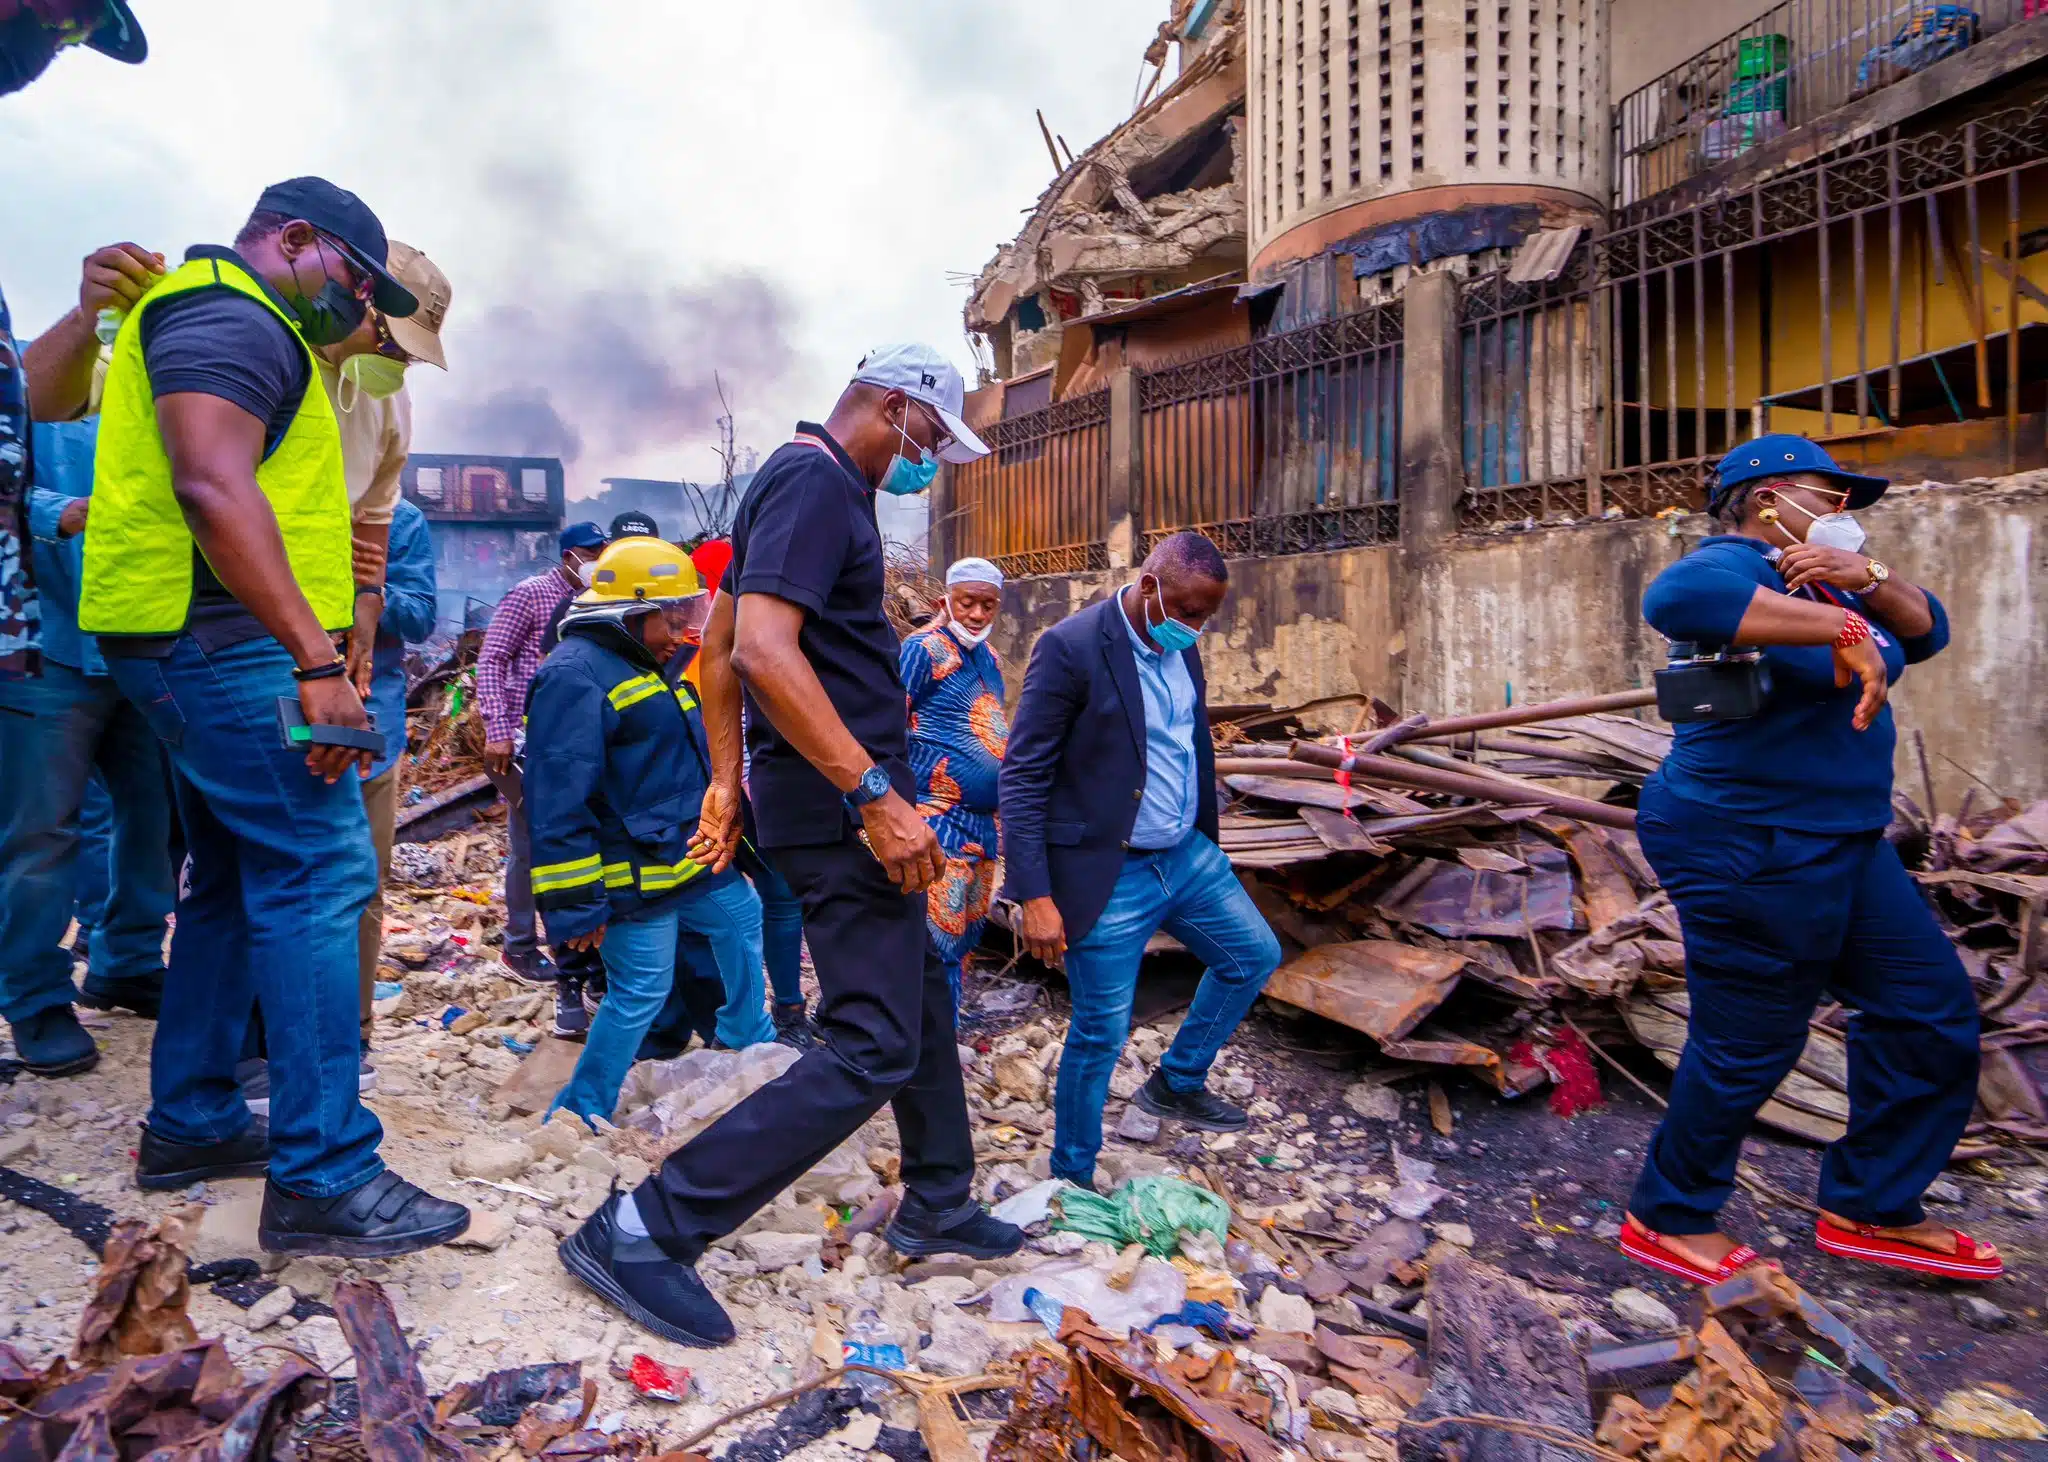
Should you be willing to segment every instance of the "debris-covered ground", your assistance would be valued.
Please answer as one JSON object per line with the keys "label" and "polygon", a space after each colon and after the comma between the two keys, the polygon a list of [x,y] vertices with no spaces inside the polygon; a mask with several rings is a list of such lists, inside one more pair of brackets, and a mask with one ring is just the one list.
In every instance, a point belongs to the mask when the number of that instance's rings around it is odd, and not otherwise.
{"label": "debris-covered ground", "polygon": [[[1676,1046],[1640,1007],[1682,1000],[1682,947],[1624,827],[1416,786],[1397,791],[1237,743],[1227,842],[1295,956],[1221,1061],[1214,1082],[1254,1117],[1237,1135],[1163,1129],[1128,1101],[1170,1039],[1197,972],[1172,950],[1149,963],[1129,1052],[1113,1081],[1097,1198],[1045,1182],[1066,999],[1061,977],[990,950],[970,976],[962,1033],[984,1197],[1030,1229],[1028,1250],[1008,1261],[902,1263],[881,1243],[901,1160],[885,1113],[700,1266],[741,1329],[727,1349],[689,1352],[643,1335],[566,1278],[553,1247],[584,1215],[795,1057],[777,1046],[639,1065],[607,1130],[537,1120],[577,1050],[547,1037],[550,993],[515,981],[497,961],[502,820],[486,815],[399,852],[373,1052],[390,1162],[476,1212],[461,1244],[387,1263],[268,1259],[256,1249],[256,1181],[144,1196],[131,1181],[152,1026],[82,1011],[108,1056],[89,1076],[48,1083],[0,1063],[0,1323],[0,1459],[55,1459],[75,1429],[107,1419],[110,1457],[163,1447],[260,1457],[270,1431],[333,1458],[595,1456],[1090,1458],[1647,1459],[2047,1457],[2048,1333],[2041,1284],[2048,1178],[2037,1127],[2042,888],[2048,868],[2042,812],[1992,804],[1902,822],[1901,834],[1977,978],[1998,1053],[1970,1147],[1930,1196],[1938,1215],[2001,1247],[2008,1276],[1970,1290],[1859,1267],[1814,1250],[1809,1200],[1835,1091],[1825,1058],[1753,1143],[1727,1221],[1804,1288],[1738,1285],[1702,1306],[1684,1285],[1628,1262],[1613,1241]],[[1556,766],[1625,788],[1649,759],[1635,733],[1594,723],[1546,740]],[[444,732],[438,786],[462,785],[467,743]]]}

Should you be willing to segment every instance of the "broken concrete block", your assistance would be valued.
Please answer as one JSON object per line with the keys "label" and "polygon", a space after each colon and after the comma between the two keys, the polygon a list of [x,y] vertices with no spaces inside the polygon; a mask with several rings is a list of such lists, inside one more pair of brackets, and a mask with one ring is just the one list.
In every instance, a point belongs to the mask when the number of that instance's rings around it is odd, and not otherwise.
{"label": "broken concrete block", "polygon": [[588,1143],[578,1149],[570,1160],[576,1167],[595,1174],[599,1177],[608,1179],[617,1175],[619,1170],[616,1161],[603,1148]]}
{"label": "broken concrete block", "polygon": [[458,1237],[450,1242],[457,1247],[495,1251],[508,1242],[514,1233],[516,1225],[513,1214],[505,1209],[473,1208],[469,1227]]}
{"label": "broken concrete block", "polygon": [[1043,1067],[1029,1055],[1013,1054],[997,1058],[993,1064],[992,1075],[999,1090],[1012,1099],[1035,1105],[1043,1104],[1047,1094],[1047,1079]]}
{"label": "broken concrete block", "polygon": [[324,1302],[331,1297],[337,1275],[317,1260],[304,1257],[290,1260],[276,1276],[278,1284],[291,1288],[299,1296],[314,1298]]}
{"label": "broken concrete block", "polygon": [[2014,1325],[2013,1316],[1994,1303],[1977,1295],[1958,1295],[1954,1301],[1958,1317],[1973,1328],[1993,1332],[2009,1329]]}
{"label": "broken concrete block", "polygon": [[998,1342],[985,1324],[949,1305],[939,1305],[934,1311],[931,1321],[931,1343],[916,1358],[920,1369],[936,1374],[950,1376],[971,1376],[983,1374],[999,1352]]}
{"label": "broken concrete block", "polygon": [[450,1171],[457,1177],[473,1177],[490,1181],[507,1181],[518,1178],[533,1164],[534,1155],[525,1143],[496,1141],[469,1142],[456,1151],[450,1162]]}
{"label": "broken concrete block", "polygon": [[1475,1236],[1470,1226],[1462,1223],[1438,1223],[1431,1226],[1440,1240],[1464,1249],[1470,1249],[1475,1241]]}
{"label": "broken concrete block", "polygon": [[761,1232],[739,1238],[737,1247],[742,1255],[766,1272],[800,1264],[821,1256],[821,1238],[818,1234]]}
{"label": "broken concrete block", "polygon": [[1613,1292],[1609,1297],[1609,1308],[1631,1329],[1644,1333],[1662,1333],[1680,1328],[1678,1316],[1669,1306],[1655,1296],[1635,1287],[1627,1287]]}
{"label": "broken concrete block", "polygon": [[255,1301],[243,1314],[243,1325],[252,1332],[265,1329],[279,1321],[295,1307],[298,1297],[290,1287],[280,1285]]}
{"label": "broken concrete block", "polygon": [[1361,1117],[1379,1121],[1398,1121],[1401,1115],[1400,1098],[1386,1085],[1373,1082],[1357,1082],[1345,1091],[1343,1101],[1346,1107]]}
{"label": "broken concrete block", "polygon": [[1257,1309],[1258,1324],[1262,1329],[1312,1336],[1317,1325],[1312,1303],[1306,1297],[1287,1294],[1276,1286],[1269,1286],[1260,1298]]}
{"label": "broken concrete block", "polygon": [[525,1143],[536,1161],[552,1155],[568,1162],[590,1139],[588,1129],[576,1116],[559,1108],[540,1129],[527,1135]]}
{"label": "broken concrete block", "polygon": [[14,1165],[34,1157],[37,1151],[36,1141],[32,1133],[23,1131],[0,1137],[0,1165]]}
{"label": "broken concrete block", "polygon": [[1114,1135],[1120,1139],[1136,1143],[1151,1143],[1159,1138],[1162,1128],[1161,1120],[1134,1103],[1129,1103],[1126,1107],[1114,1130]]}

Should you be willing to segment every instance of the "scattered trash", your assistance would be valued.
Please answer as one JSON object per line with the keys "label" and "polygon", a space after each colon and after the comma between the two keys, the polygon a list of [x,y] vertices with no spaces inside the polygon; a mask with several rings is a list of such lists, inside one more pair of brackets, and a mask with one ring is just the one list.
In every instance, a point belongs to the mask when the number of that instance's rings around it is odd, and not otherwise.
{"label": "scattered trash", "polygon": [[1972,1388],[1948,1392],[1930,1418],[1930,1424],[1941,1430],[1988,1440],[2048,1441],[2048,1426],[2030,1411],[1986,1389]]}
{"label": "scattered trash", "polygon": [[1178,1313],[1187,1300],[1187,1281],[1180,1271],[1168,1262],[1148,1257],[1139,1264],[1126,1288],[1112,1288],[1104,1271],[1081,1261],[1056,1260],[1024,1274],[1009,1275],[998,1281],[990,1292],[990,1320],[999,1323],[1026,1322],[1044,1317],[1025,1297],[1030,1292],[1085,1313],[1099,1330],[1118,1336],[1146,1328],[1162,1317]]}
{"label": "scattered trash", "polygon": [[1127,1182],[1109,1197],[1072,1186],[1058,1197],[1059,1214],[1053,1227],[1110,1243],[1119,1248],[1139,1242],[1153,1255],[1164,1256],[1177,1251],[1181,1232],[1211,1235],[1220,1241],[1229,1234],[1230,1205],[1212,1191],[1178,1179],[1166,1177],[1140,1177]]}
{"label": "scattered trash", "polygon": [[627,1369],[626,1380],[641,1394],[655,1400],[680,1403],[688,1394],[691,1374],[685,1369],[668,1367],[642,1353],[635,1353]]}
{"label": "scattered trash", "polygon": [[992,1215],[1005,1222],[1027,1228],[1046,1220],[1050,1215],[1051,1204],[1056,1196],[1069,1186],[1063,1179],[1049,1179],[1017,1192],[993,1207]]}

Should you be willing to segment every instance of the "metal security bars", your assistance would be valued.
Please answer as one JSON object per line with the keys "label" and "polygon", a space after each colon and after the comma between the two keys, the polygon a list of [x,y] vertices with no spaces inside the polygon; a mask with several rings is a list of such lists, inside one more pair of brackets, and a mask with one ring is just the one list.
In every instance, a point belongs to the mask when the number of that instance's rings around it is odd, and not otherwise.
{"label": "metal security bars", "polygon": [[1079,572],[1108,567],[1106,543],[1110,393],[1104,389],[985,427],[980,434],[993,450],[986,458],[953,469],[951,511],[958,515],[959,553],[991,558],[1010,576]]}
{"label": "metal security bars", "polygon": [[1939,462],[1946,471],[2014,471],[2021,450],[2036,451],[2048,389],[2048,97],[1912,134],[1894,130],[1855,150],[1682,211],[1622,226],[1589,245],[1574,274],[1552,286],[1513,286],[1498,274],[1466,283],[1462,303],[1467,491],[1461,516],[1468,527],[1699,506],[1706,470],[1731,447],[1764,431],[1787,430],[1837,442],[1874,462]]}
{"label": "metal security bars", "polygon": [[1968,5],[1911,0],[1785,0],[1748,25],[1713,44],[1622,99],[1613,109],[1616,202],[1625,208],[1953,55],[2020,21],[2048,14],[2045,0],[1972,0]]}
{"label": "metal security bars", "polygon": [[1400,421],[1402,310],[1397,300],[1141,375],[1138,382],[1140,473],[1137,508],[1147,550],[1172,531],[1199,527],[1231,554],[1284,554],[1390,541],[1399,535],[1396,489]]}

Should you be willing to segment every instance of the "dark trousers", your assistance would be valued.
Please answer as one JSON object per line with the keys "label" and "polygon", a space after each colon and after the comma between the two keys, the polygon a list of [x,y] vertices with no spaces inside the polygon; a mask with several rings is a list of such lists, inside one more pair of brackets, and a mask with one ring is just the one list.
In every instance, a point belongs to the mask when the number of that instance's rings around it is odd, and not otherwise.
{"label": "dark trousers", "polygon": [[518,959],[532,958],[537,951],[535,902],[531,882],[529,833],[523,795],[523,771],[517,761],[504,775],[490,774],[493,783],[507,804],[508,850],[504,882],[506,917],[503,947],[504,953]]}
{"label": "dark trousers", "polygon": [[672,1156],[635,1194],[635,1204],[659,1246],[679,1261],[693,1263],[711,1241],[733,1230],[854,1133],[885,1102],[891,1103],[900,1135],[906,1188],[932,1210],[943,1212],[969,1200],[974,1158],[948,982],[927,937],[924,895],[904,895],[892,885],[879,862],[851,834],[835,845],[774,849],[773,860],[801,902],[821,994],[816,1016],[826,1040]]}
{"label": "dark trousers", "polygon": [[1678,910],[1685,942],[1690,1013],[1688,1041],[1673,1082],[1669,1110],[1651,1144],[1629,1208],[1649,1229],[1681,1236],[1710,1232],[1732,1186],[1741,1142],[1756,1112],[1798,1060],[1819,1000],[1829,994],[1851,1010],[1848,1039],[1849,1124],[1822,1161],[1820,1207],[1852,1220],[1883,1226],[1906,1226],[1922,1219],[1921,1195],[1947,1163],[1974,1105],[1979,1061],[1977,1005],[1968,975],[1891,846],[1876,832],[1844,836],[1806,834],[1730,821],[1699,804],[1670,796],[1652,783],[1642,794],[1637,831],[1644,851]]}

